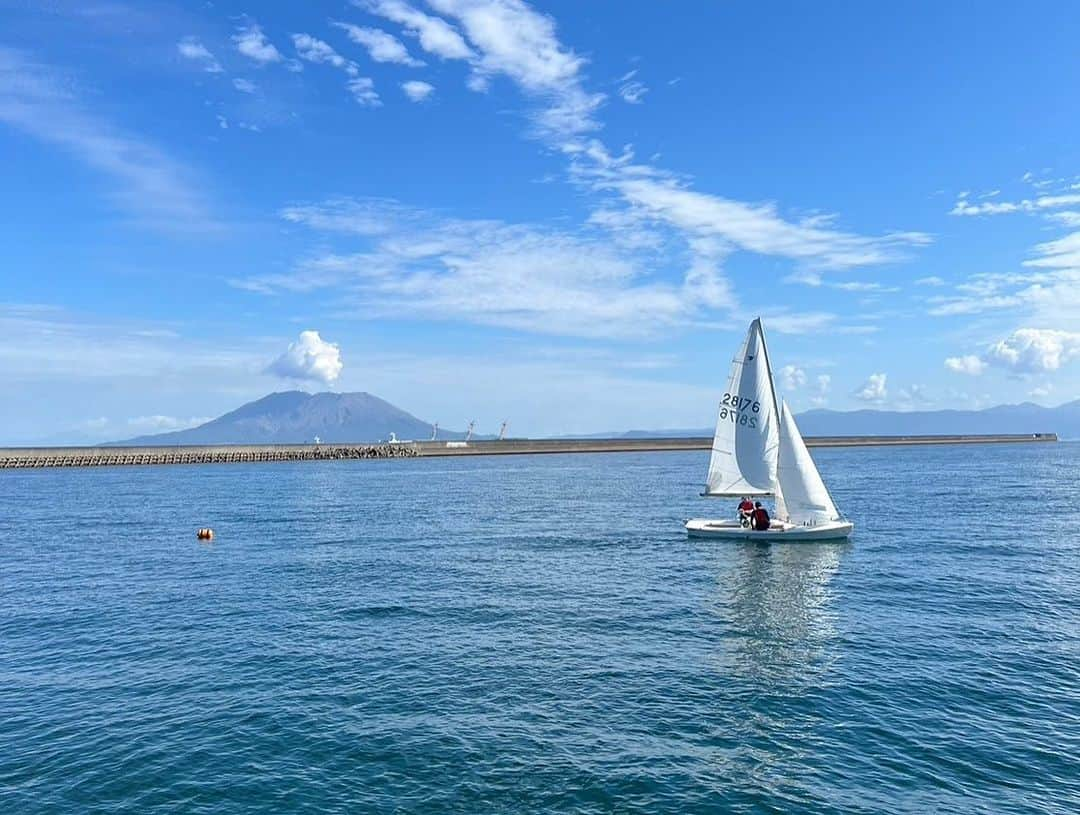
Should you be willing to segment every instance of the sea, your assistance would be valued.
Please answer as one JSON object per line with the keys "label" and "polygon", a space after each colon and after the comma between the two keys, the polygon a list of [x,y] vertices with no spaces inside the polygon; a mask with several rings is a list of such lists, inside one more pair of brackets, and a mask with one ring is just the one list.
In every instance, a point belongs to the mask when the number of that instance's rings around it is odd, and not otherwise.
{"label": "sea", "polygon": [[[682,523],[690,516],[733,516],[735,502],[700,498],[707,454],[682,452],[0,471],[0,812],[22,813],[1080,813],[1080,443],[813,450],[824,479],[857,530],[849,543],[769,544],[687,540]],[[198,527],[215,529],[211,543],[195,540]]]}

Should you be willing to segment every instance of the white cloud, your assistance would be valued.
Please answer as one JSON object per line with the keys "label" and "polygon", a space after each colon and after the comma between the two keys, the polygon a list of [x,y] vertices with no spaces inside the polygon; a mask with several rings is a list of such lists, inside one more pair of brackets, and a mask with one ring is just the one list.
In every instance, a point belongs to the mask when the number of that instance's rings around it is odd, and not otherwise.
{"label": "white cloud", "polygon": [[896,394],[896,401],[905,409],[910,409],[917,406],[923,406],[934,403],[926,386],[921,384],[913,384],[899,389]]}
{"label": "white cloud", "polygon": [[243,27],[232,37],[239,53],[260,64],[266,64],[280,62],[283,58],[280,52],[266,37],[259,26],[255,22]]}
{"label": "white cloud", "polygon": [[1011,335],[989,347],[984,355],[987,362],[1021,373],[1032,373],[1053,371],[1080,356],[1080,333],[1047,329],[1022,328],[1014,331]]}
{"label": "white cloud", "polygon": [[425,51],[444,59],[470,60],[475,56],[462,37],[460,33],[443,19],[431,16],[419,11],[407,3],[396,0],[371,0],[367,2],[360,0],[353,0],[354,5],[402,25],[408,35],[416,37]]}
{"label": "white cloud", "polygon": [[348,23],[334,22],[333,25],[344,30],[352,41],[366,48],[372,60],[382,63],[392,63],[415,67],[422,67],[425,63],[410,56],[402,42],[392,35],[379,29],[356,26]]}
{"label": "white cloud", "polygon": [[1050,214],[1049,218],[1056,221],[1069,228],[1075,228],[1080,227],[1080,211],[1063,211]]}
{"label": "white cloud", "polygon": [[328,64],[344,72],[349,78],[346,83],[346,87],[357,103],[366,107],[379,107],[383,104],[378,94],[374,89],[373,79],[359,76],[359,69],[355,63],[341,56],[327,43],[308,34],[301,33],[291,35],[298,54],[302,59],[313,63]]}
{"label": "white cloud", "polygon": [[[468,60],[474,72],[469,84],[471,90],[486,91],[490,76],[508,76],[524,93],[542,103],[532,117],[536,134],[556,142],[599,128],[593,115],[603,100],[603,95],[587,93],[583,88],[580,73],[585,61],[559,42],[552,18],[538,12],[519,0],[429,0],[429,4],[439,13],[456,19],[475,48],[457,54],[456,58]],[[401,8],[412,8],[392,0],[372,3],[375,12],[404,23]],[[396,17],[386,12],[391,8],[397,11]],[[437,19],[420,15],[430,21]]]}
{"label": "white cloud", "polygon": [[194,172],[149,143],[119,130],[103,119],[86,111],[70,78],[11,49],[0,48],[0,120],[42,141],[56,146],[112,180],[116,186],[110,196],[117,205],[135,215],[139,223],[175,231],[212,231],[219,227],[211,218]]}
{"label": "white cloud", "polygon": [[166,432],[191,428],[211,421],[214,417],[190,417],[186,418],[163,415],[147,415],[128,418],[125,423],[132,432],[143,433],[153,433]]}
{"label": "white cloud", "polygon": [[767,315],[765,320],[770,330],[785,334],[800,334],[817,333],[829,329],[833,329],[836,318],[835,314],[825,312],[787,313],[781,312]]}
{"label": "white cloud", "polygon": [[219,73],[223,71],[221,65],[210,51],[195,37],[185,37],[178,42],[177,47],[179,54],[186,59],[199,63],[205,72],[214,73]]}
{"label": "white cloud", "polygon": [[1029,391],[1029,396],[1033,398],[1039,398],[1039,399],[1048,397],[1053,392],[1053,386],[1048,383],[1036,387]]}
{"label": "white cloud", "polygon": [[836,230],[790,222],[779,216],[774,204],[753,205],[687,189],[670,180],[653,177],[641,177],[637,174],[617,170],[605,173],[609,177],[597,180],[597,187],[616,190],[632,208],[688,233],[714,236],[730,243],[733,247],[761,254],[779,256],[807,262],[821,268],[846,268],[883,263],[900,259],[902,247],[925,244],[928,238],[920,233],[893,233],[877,238],[864,237]]}
{"label": "white cloud", "polygon": [[886,385],[887,375],[884,373],[874,373],[869,376],[867,380],[853,395],[860,400],[873,403],[880,403],[885,401],[887,397],[887,390]]}
{"label": "white cloud", "polygon": [[969,216],[1003,214],[1015,212],[1024,208],[1024,202],[1019,203],[1003,202],[989,202],[982,204],[971,204],[968,200],[961,198],[956,203],[949,214],[960,216]]}
{"label": "white cloud", "polygon": [[790,391],[798,389],[805,385],[807,380],[806,374],[804,370],[794,365],[785,365],[780,370],[782,388],[786,391]]}
{"label": "white cloud", "polygon": [[1058,269],[1080,269],[1080,232],[1073,232],[1065,237],[1036,245],[1035,250],[1041,257],[1025,261],[1024,265],[1028,267]]}
{"label": "white cloud", "polygon": [[811,398],[811,403],[819,408],[825,404],[831,387],[831,376],[827,374],[821,374],[816,377],[816,382],[814,392]]}
{"label": "white cloud", "polygon": [[356,101],[363,106],[370,107],[379,107],[383,104],[378,94],[374,89],[373,81],[369,78],[363,77],[359,77],[349,80],[346,84],[348,89]]}
{"label": "white cloud", "polygon": [[400,84],[403,90],[410,100],[417,102],[422,102],[429,98],[435,89],[433,85],[419,80],[410,80]]}
{"label": "white cloud", "polygon": [[980,357],[973,355],[965,355],[963,356],[946,358],[944,362],[945,367],[952,371],[969,375],[976,376],[984,372],[986,364]]}
{"label": "white cloud", "polygon": [[191,382],[205,377],[220,382],[226,377],[236,377],[265,365],[265,356],[238,349],[230,349],[220,342],[211,345],[186,340],[168,327],[155,327],[112,319],[97,321],[80,318],[58,307],[0,304],[0,334],[10,340],[0,344],[0,374],[6,382],[24,383],[51,380],[63,382],[65,389],[73,383],[136,381],[144,390],[147,382],[163,388],[175,385],[189,391]]}
{"label": "white cloud", "polygon": [[257,86],[253,81],[243,78],[235,78],[232,83],[235,89],[241,92],[249,94],[254,94],[257,90]]}
{"label": "white cloud", "polygon": [[639,81],[628,81],[619,86],[619,93],[622,99],[628,103],[633,104],[639,104],[643,101],[645,94],[649,91],[648,87]]}
{"label": "white cloud", "polygon": [[290,343],[286,351],[267,368],[268,372],[287,379],[314,381],[328,385],[332,385],[340,375],[343,366],[338,345],[324,341],[317,330],[305,330],[300,333],[297,341]]}
{"label": "white cloud", "polygon": [[990,344],[980,356],[970,355],[946,358],[945,365],[949,370],[974,376],[981,374],[991,365],[1019,374],[1043,373],[1057,370],[1074,359],[1080,358],[1080,333],[1050,329],[1020,328],[1001,340]]}
{"label": "white cloud", "polygon": [[350,76],[356,77],[359,72],[356,65],[339,54],[326,42],[305,33],[292,34],[293,43],[300,58],[313,63],[327,64],[344,71]]}
{"label": "white cloud", "polygon": [[404,318],[458,320],[543,333],[592,337],[641,336],[676,327],[716,310],[726,313],[735,303],[724,281],[717,281],[708,269],[691,265],[680,284],[664,282],[651,277],[640,252],[622,249],[603,236],[585,236],[527,224],[509,224],[498,221],[447,219],[388,201],[340,201],[321,206],[292,207],[282,213],[287,221],[348,233],[374,243],[368,250],[349,255],[324,255],[304,262],[292,275],[265,276],[238,281],[236,285],[256,291],[304,291],[325,287],[341,288],[349,313]]}
{"label": "white cloud", "polygon": [[1008,214],[1021,211],[1029,213],[1071,205],[1080,204],[1080,194],[1055,195],[1041,196],[1034,199],[1026,199],[1016,202],[995,202],[989,201],[982,204],[972,204],[963,197],[959,198],[949,214],[961,216],[971,216]]}
{"label": "white cloud", "polygon": [[946,285],[946,281],[937,276],[929,276],[927,277],[920,278],[914,281],[916,285],[927,287],[938,287]]}

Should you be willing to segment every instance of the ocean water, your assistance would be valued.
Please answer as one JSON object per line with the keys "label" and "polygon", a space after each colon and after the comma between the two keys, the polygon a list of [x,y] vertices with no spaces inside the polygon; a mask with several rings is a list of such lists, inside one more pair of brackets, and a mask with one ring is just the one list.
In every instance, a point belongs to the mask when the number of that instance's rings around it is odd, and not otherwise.
{"label": "ocean water", "polygon": [[[734,505],[699,498],[705,453],[620,454],[0,472],[0,812],[146,813],[891,812],[1077,813],[1080,807],[1080,444],[831,450],[813,451],[838,503],[858,524],[850,544],[770,545],[687,540],[681,525],[686,516],[734,512]],[[213,544],[194,540],[199,526],[215,527]]]}

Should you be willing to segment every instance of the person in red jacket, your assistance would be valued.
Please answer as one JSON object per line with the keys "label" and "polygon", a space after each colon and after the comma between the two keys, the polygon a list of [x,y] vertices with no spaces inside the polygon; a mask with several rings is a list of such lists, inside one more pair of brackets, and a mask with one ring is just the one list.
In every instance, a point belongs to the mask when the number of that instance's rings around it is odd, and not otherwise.
{"label": "person in red jacket", "polygon": [[750,501],[748,497],[744,496],[738,506],[738,518],[742,526],[749,526],[751,522],[751,518],[754,510],[754,504]]}
{"label": "person in red jacket", "polygon": [[752,517],[752,526],[755,531],[765,531],[770,528],[771,520],[769,514],[766,509],[762,506],[760,502],[755,502],[755,506]]}

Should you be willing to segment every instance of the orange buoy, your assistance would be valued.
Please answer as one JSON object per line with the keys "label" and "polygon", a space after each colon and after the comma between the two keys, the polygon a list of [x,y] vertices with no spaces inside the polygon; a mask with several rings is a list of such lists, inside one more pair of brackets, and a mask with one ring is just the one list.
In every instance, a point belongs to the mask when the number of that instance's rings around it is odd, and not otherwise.
{"label": "orange buoy", "polygon": [[214,535],[212,528],[201,528],[197,530],[197,539],[202,540],[212,540]]}

